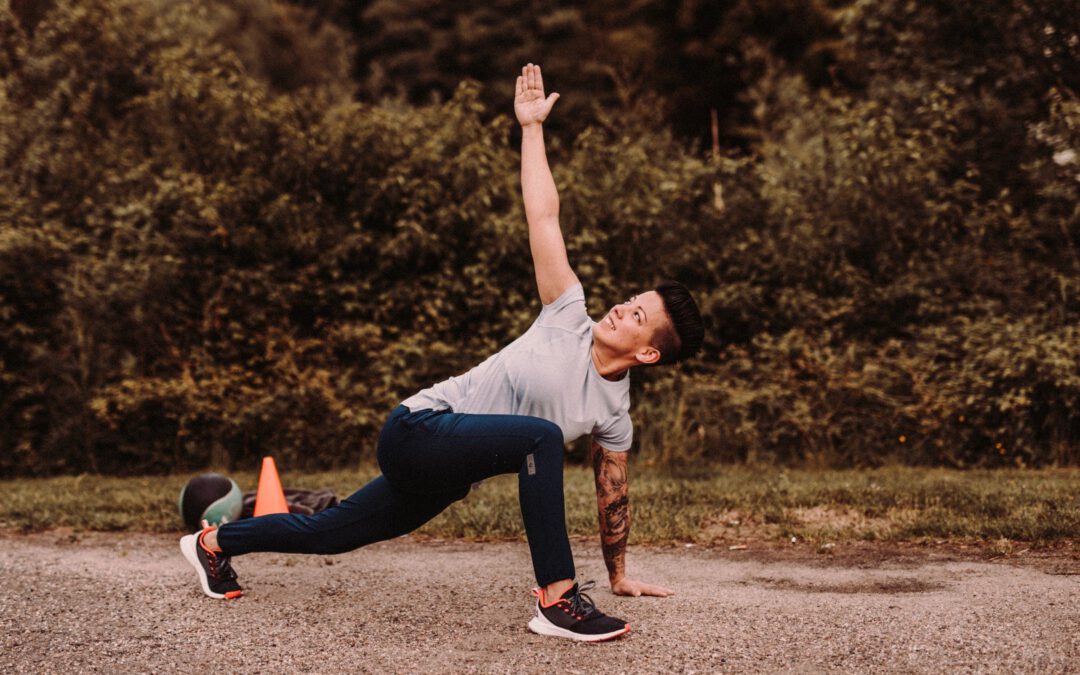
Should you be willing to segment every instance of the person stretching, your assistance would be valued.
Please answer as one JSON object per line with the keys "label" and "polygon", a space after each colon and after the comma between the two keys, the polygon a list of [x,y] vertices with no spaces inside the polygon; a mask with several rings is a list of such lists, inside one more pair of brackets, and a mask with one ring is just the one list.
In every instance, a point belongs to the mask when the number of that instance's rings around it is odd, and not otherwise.
{"label": "person stretching", "polygon": [[703,340],[703,324],[697,307],[684,285],[669,281],[613,307],[598,323],[588,319],[583,288],[569,264],[559,222],[559,199],[546,156],[542,126],[559,95],[545,97],[540,66],[527,64],[517,79],[514,109],[522,128],[521,182],[536,281],[543,308],[528,331],[464,375],[451,377],[404,400],[387,418],[376,447],[381,474],[336,506],[314,515],[278,514],[246,519],[204,529],[181,539],[180,550],[197,571],[203,592],[213,598],[238,598],[242,593],[230,558],[253,552],[336,554],[412,532],[468,493],[472,484],[501,473],[519,474],[519,500],[536,580],[536,607],[527,628],[538,634],[593,641],[615,638],[630,631],[629,623],[603,614],[585,592],[593,583],[578,585],[564,518],[563,459],[566,442],[590,433],[602,548],[612,591],[621,596],[668,596],[672,591],[625,575],[625,551],[630,528],[627,461],[633,430],[629,412],[629,371],[634,367],[673,363],[695,354]]}

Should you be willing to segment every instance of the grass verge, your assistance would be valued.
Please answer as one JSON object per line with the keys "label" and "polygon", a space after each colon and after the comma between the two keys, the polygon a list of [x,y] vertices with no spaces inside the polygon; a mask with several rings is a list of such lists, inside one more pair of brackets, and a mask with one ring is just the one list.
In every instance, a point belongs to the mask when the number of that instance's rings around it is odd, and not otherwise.
{"label": "grass verge", "polygon": [[[701,545],[734,545],[749,541],[783,541],[794,537],[807,542],[879,541],[904,542],[936,540],[993,542],[1000,547],[1016,541],[1038,546],[1080,539],[1080,469],[964,471],[899,467],[872,470],[810,471],[717,466],[680,474],[640,468],[631,479],[631,500],[634,517],[631,543],[693,543]],[[175,501],[189,475],[123,478],[85,475],[73,477],[0,481],[0,530],[29,532],[58,528],[106,531],[178,532],[182,528]],[[479,540],[523,537],[514,476],[502,476],[488,481],[420,530],[423,536]],[[598,522],[590,468],[568,466],[565,477],[568,527],[572,535],[596,536]],[[283,472],[282,481],[288,487],[331,488],[343,499],[377,473],[373,466],[351,470],[305,474]],[[256,472],[230,474],[245,491],[256,487]]]}

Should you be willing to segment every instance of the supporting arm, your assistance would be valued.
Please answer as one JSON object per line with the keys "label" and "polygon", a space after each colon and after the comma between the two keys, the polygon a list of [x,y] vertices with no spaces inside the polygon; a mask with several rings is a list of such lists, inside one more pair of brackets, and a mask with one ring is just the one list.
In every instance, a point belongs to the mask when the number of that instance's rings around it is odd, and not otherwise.
{"label": "supporting arm", "polygon": [[593,441],[592,448],[592,461],[594,470],[602,550],[609,575],[612,591],[619,595],[637,595],[666,596],[674,594],[669,589],[632,580],[625,575],[625,553],[630,530],[631,518],[628,494],[628,453],[609,451]]}

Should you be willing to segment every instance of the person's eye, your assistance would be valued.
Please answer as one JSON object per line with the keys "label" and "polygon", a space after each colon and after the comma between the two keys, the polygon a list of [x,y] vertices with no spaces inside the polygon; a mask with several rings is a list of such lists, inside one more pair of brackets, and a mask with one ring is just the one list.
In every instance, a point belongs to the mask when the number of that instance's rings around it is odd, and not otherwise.
{"label": "person's eye", "polygon": [[635,311],[633,314],[634,318],[640,323],[641,321],[640,312]]}

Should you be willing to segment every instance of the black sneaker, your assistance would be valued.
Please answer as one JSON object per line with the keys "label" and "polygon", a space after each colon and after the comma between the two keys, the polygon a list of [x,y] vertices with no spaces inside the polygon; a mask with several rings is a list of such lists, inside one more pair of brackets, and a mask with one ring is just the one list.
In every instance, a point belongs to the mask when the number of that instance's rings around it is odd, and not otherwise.
{"label": "black sneaker", "polygon": [[530,620],[528,626],[531,631],[538,634],[561,637],[584,641],[603,641],[618,637],[630,631],[630,625],[621,620],[607,616],[597,609],[591,598],[582,592],[593,588],[595,582],[589,581],[580,587],[576,584],[556,601],[546,605],[542,589],[534,589],[533,594],[537,599],[536,616]]}
{"label": "black sneaker", "polygon": [[197,571],[203,592],[209,597],[217,599],[233,599],[243,595],[242,589],[236,580],[237,576],[230,564],[230,557],[210,551],[202,544],[203,537],[211,528],[207,527],[199,532],[181,538],[180,547],[184,556]]}

